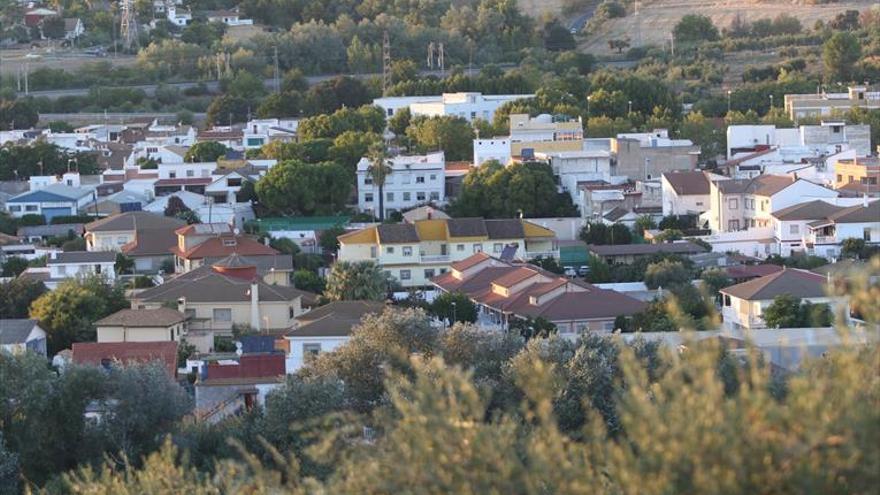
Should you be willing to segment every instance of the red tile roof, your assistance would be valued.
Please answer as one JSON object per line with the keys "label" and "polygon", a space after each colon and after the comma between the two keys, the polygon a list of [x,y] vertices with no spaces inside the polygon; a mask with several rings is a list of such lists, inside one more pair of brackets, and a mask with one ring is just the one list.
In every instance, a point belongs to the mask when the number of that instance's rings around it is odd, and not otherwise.
{"label": "red tile roof", "polygon": [[[213,257],[225,257],[235,254],[242,256],[273,256],[280,253],[274,249],[246,236],[241,235],[239,236],[220,236],[209,239],[191,248],[185,252],[180,251],[178,246],[171,247],[171,252],[180,257],[186,259],[201,259]],[[235,245],[226,245],[226,241],[235,240]]]}
{"label": "red tile roof", "polygon": [[103,360],[108,359],[124,365],[146,363],[157,361],[163,364],[170,377],[176,376],[177,364],[177,342],[170,341],[168,342],[127,342],[105,343],[74,343],[72,347],[72,360],[74,364],[93,365],[101,366]]}
{"label": "red tile roof", "polygon": [[240,356],[238,364],[230,364],[208,363],[206,370],[206,380],[253,378],[275,377],[285,375],[286,371],[285,366],[285,355],[281,353],[269,354],[246,355]]}

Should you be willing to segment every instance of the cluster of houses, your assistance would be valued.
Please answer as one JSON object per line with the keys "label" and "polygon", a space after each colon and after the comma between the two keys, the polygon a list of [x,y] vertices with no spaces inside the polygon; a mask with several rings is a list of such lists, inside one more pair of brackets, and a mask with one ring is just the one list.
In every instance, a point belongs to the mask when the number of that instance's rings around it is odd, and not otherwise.
{"label": "cluster of houses", "polygon": [[[421,290],[427,298],[444,293],[462,293],[478,307],[477,323],[488,330],[506,330],[519,320],[546,319],[566,338],[615,332],[618,319],[641,312],[663,289],[649,290],[644,283],[591,284],[576,276],[591,255],[613,265],[628,265],[662,253],[688,257],[699,267],[718,267],[737,283],[721,291],[720,308],[726,330],[746,335],[767,326],[761,314],[779,294],[831,305],[849,317],[846,298],[831,296],[829,275],[763,263],[769,255],[815,254],[836,261],[846,239],[861,239],[868,245],[880,245],[880,161],[871,155],[869,128],[832,121],[783,130],[772,126],[729,126],[727,159],[713,172],[696,168],[700,148],[687,139],[673,139],[664,129],[600,139],[585,137],[582,122],[560,117],[513,114],[508,136],[475,138],[473,163],[446,162],[442,152],[391,158],[385,184],[375,184],[367,157],[358,162],[353,208],[379,217],[402,212],[402,222],[353,223],[350,217],[256,218],[249,200],[239,197],[244,183],[258,181],[276,161],[245,159],[244,151],[275,141],[296,141],[296,120],[252,120],[245,125],[200,131],[190,126],[161,124],[156,121],[89,125],[70,133],[3,131],[0,142],[44,140],[70,150],[97,152],[104,170],[99,176],[81,176],[73,171],[58,177],[37,176],[0,186],[1,207],[12,217],[42,216],[49,224],[22,227],[17,236],[0,236],[0,257],[47,258],[45,267],[29,267],[19,276],[42,281],[51,290],[70,277],[96,273],[111,281],[145,274],[153,286],[128,290],[130,307],[96,322],[96,342],[79,342],[53,358],[58,367],[72,363],[102,366],[159,360],[172,376],[194,375],[198,417],[211,422],[263,401],[266,394],[315,356],[344,344],[363,317],[384,312],[389,302],[341,301],[323,304],[318,296],[293,285],[294,258],[269,246],[269,238],[290,238],[303,252],[322,254],[320,236],[342,227],[336,261],[375,263],[407,293]],[[467,172],[492,160],[505,165],[519,161],[545,161],[558,179],[559,192],[569,194],[581,213],[576,218],[514,219],[451,218],[441,210]],[[390,116],[406,107],[415,115],[449,115],[490,120],[503,103],[527,96],[459,93],[430,97],[379,98],[374,102]],[[694,227],[679,240],[663,241],[659,231],[647,229],[644,244],[585,245],[577,235],[587,222],[632,226],[644,216],[657,221],[668,215],[691,218]],[[46,334],[35,320],[1,320],[0,344],[6,351],[46,353]],[[216,162],[186,162],[188,148],[205,140],[223,143],[230,151]],[[200,222],[190,224],[165,212],[174,197],[198,215]],[[47,238],[83,238],[84,251],[65,251],[45,245]],[[565,276],[543,269],[535,259],[554,259],[567,268]],[[119,253],[133,260],[128,273],[116,273]],[[196,349],[186,362],[177,362],[178,349],[185,345]],[[51,221],[84,214],[94,218],[81,224]],[[242,234],[246,223],[264,236]],[[234,350],[220,346],[217,342],[234,342]]]}

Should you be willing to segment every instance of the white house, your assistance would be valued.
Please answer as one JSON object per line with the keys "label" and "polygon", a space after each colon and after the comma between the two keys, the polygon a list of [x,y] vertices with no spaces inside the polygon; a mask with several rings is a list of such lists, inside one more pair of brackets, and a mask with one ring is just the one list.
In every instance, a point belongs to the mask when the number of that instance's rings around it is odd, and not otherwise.
{"label": "white house", "polygon": [[579,183],[594,181],[612,181],[611,173],[613,158],[611,150],[594,149],[579,151],[560,151],[541,153],[535,153],[535,158],[549,163],[555,176],[559,177],[559,183],[563,190],[571,196],[573,202],[578,203],[580,195]]}
{"label": "white house", "polygon": [[661,177],[663,216],[674,215],[700,214],[710,209],[710,176],[718,180],[723,180],[724,177],[701,171],[680,171],[664,173]]}
{"label": "white house", "polygon": [[77,215],[81,209],[82,211],[95,197],[94,187],[73,187],[62,184],[52,184],[44,188],[19,194],[6,201],[6,210],[14,217],[19,218],[25,215],[43,215],[47,221],[57,216]]}
{"label": "white house", "polygon": [[39,325],[37,320],[29,319],[0,319],[0,350],[13,354],[17,354],[25,352],[33,352],[46,356],[47,352],[46,347],[47,334]]}
{"label": "white house", "polygon": [[230,10],[221,10],[209,12],[206,16],[209,22],[220,22],[229,26],[234,26],[253,25],[253,19],[245,19],[241,18],[238,7],[234,9]]}
{"label": "white house", "polygon": [[828,257],[836,257],[840,252],[840,245],[848,238],[862,239],[869,245],[880,245],[880,201],[868,202],[866,197],[861,204],[840,209],[824,218],[808,223],[804,242],[811,253]]}
{"label": "white house", "polygon": [[192,15],[189,10],[183,9],[178,9],[177,6],[170,4],[166,6],[166,17],[169,22],[179,27],[187,26],[192,20]]}
{"label": "white house", "polygon": [[[383,189],[384,195],[384,208],[386,213],[407,209],[427,203],[441,204],[445,202],[445,159],[443,151],[417,156],[398,156],[390,159],[388,164],[392,172],[387,175]],[[372,165],[369,159],[363,157],[357,165],[358,206],[361,212],[373,211],[378,217],[379,201],[379,189],[369,172]]]}
{"label": "white house", "polygon": [[353,328],[357,326],[365,316],[372,314],[381,314],[385,308],[385,304],[381,302],[369,301],[336,301],[310,311],[296,318],[296,323],[290,331],[283,337],[288,341],[289,350],[286,360],[286,372],[290,374],[296,372],[309,360],[321,353],[331,351],[348,341]]}
{"label": "white house", "polygon": [[734,231],[754,227],[771,227],[771,214],[783,208],[814,199],[829,199],[838,197],[838,192],[822,186],[794,176],[781,176],[764,174],[752,179],[734,179],[710,181],[710,209],[700,217],[709,223],[709,228],[714,232]]}
{"label": "white house", "polygon": [[50,289],[55,289],[59,283],[68,278],[96,274],[104,276],[110,282],[114,281],[116,277],[115,269],[116,253],[111,251],[76,251],[72,252],[53,252],[47,260],[47,266],[49,270],[49,279],[43,283]]}
{"label": "white house", "polygon": [[783,270],[751,280],[721,289],[720,292],[723,298],[722,316],[725,327],[736,329],[755,329],[768,327],[763,316],[765,309],[772,304],[775,297],[781,295],[788,295],[813,304],[829,304],[833,312],[837,305],[846,304],[844,299],[829,296],[828,279],[824,276],[805,270],[788,268]]}
{"label": "white house", "polygon": [[474,165],[478,166],[488,161],[493,160],[497,161],[503,165],[508,164],[512,159],[511,142],[510,137],[493,137],[489,138],[478,138],[473,140],[473,161]]}
{"label": "white house", "polygon": [[478,92],[461,92],[457,93],[445,93],[441,95],[409,97],[387,97],[374,99],[373,104],[384,109],[387,117],[392,117],[398,110],[408,107],[413,116],[449,116],[460,117],[470,121],[479,118],[489,121],[493,119],[495,111],[506,102],[520,99],[533,97],[535,95],[484,95]]}
{"label": "white house", "polygon": [[850,124],[840,121],[824,121],[816,125],[803,125],[796,128],[778,128],[774,125],[733,125],[727,127],[727,156],[729,160],[739,153],[755,151],[764,147],[796,150],[800,148],[803,155],[819,156],[838,153],[848,149],[854,149],[860,157],[871,154],[870,139],[870,125]]}
{"label": "white house", "polygon": [[300,122],[296,119],[284,119],[272,118],[270,119],[255,119],[248,121],[244,128],[243,143],[245,149],[254,149],[259,148],[268,143],[274,141],[287,142],[292,142],[296,140],[298,124]]}

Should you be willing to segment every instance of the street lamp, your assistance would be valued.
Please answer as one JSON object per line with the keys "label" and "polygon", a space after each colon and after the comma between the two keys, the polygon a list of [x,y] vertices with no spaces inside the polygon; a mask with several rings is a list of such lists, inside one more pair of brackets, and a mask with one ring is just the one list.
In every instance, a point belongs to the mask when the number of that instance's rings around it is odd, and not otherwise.
{"label": "street lamp", "polygon": [[771,93],[769,96],[770,103],[770,107],[771,109],[774,108],[774,97]]}
{"label": "street lamp", "polygon": [[628,100],[628,115],[632,113],[632,101],[630,100]]}
{"label": "street lamp", "polygon": [[457,319],[457,304],[454,300],[451,304],[453,306],[452,307],[453,316],[451,324],[452,322],[453,326]]}
{"label": "street lamp", "polygon": [[592,99],[591,95],[588,95],[587,98],[587,117],[589,118],[591,114],[590,107],[591,97]]}
{"label": "street lamp", "polygon": [[727,90],[727,113],[729,114],[731,111],[731,98],[732,92],[731,90]]}

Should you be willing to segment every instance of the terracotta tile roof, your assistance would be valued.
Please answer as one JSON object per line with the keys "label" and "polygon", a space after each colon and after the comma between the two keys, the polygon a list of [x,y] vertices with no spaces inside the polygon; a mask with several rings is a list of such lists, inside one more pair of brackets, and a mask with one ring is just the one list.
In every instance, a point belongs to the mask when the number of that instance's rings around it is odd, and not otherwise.
{"label": "terracotta tile roof", "polygon": [[710,186],[709,181],[703,171],[680,171],[678,172],[668,172],[663,174],[663,177],[678,195],[708,195],[710,192]]}
{"label": "terracotta tile roof", "polygon": [[790,176],[764,174],[752,179],[737,179],[723,180],[716,182],[717,186],[722,193],[750,193],[765,196],[771,196],[793,184],[797,180]]}
{"label": "terracotta tile roof", "polygon": [[[613,291],[601,289],[590,284],[568,280],[529,264],[509,263],[498,260],[492,264],[463,279],[458,279],[450,272],[435,277],[431,281],[434,285],[447,292],[462,292],[478,303],[506,313],[526,317],[542,316],[552,321],[571,321],[614,318],[619,315],[629,315],[644,309],[645,304],[628,296]],[[509,288],[533,277],[535,282],[508,296],[495,292],[492,285]],[[472,266],[488,258],[485,254],[479,254],[462,261]],[[562,293],[543,301],[552,291],[561,289]]]}
{"label": "terracotta tile roof", "polygon": [[185,321],[187,317],[178,311],[170,308],[161,307],[154,309],[123,309],[100,320],[95,322],[95,326],[114,326],[137,327],[168,327]]}
{"label": "terracotta tile roof", "polygon": [[186,259],[224,258],[233,254],[237,254],[241,256],[273,256],[279,254],[277,250],[265,245],[254,239],[244,235],[234,236],[225,236],[225,235],[208,239],[184,252],[181,252],[178,246],[171,247],[171,252],[180,257]]}
{"label": "terracotta tile roof", "polygon": [[480,252],[473,255],[465,259],[451,264],[451,268],[455,270],[462,271],[466,270],[486,260],[492,258],[488,254]]}
{"label": "terracotta tile roof", "polygon": [[72,361],[76,364],[101,366],[104,360],[119,362],[123,365],[147,363],[157,361],[162,364],[170,376],[175,377],[177,368],[177,342],[129,342],[107,343],[74,343],[72,347]]}
{"label": "terracotta tile roof", "polygon": [[290,337],[318,337],[322,336],[335,337],[342,337],[350,335],[352,329],[359,324],[363,317],[369,314],[381,314],[387,306],[384,302],[368,301],[336,301],[317,308],[297,318],[299,326],[290,330],[286,335]]}
{"label": "terracotta tile roof", "polygon": [[220,140],[241,139],[243,136],[243,130],[233,130],[229,131],[223,130],[207,130],[203,131],[199,131],[197,135],[197,141],[213,141]]}
{"label": "terracotta tile roof", "polygon": [[167,229],[172,231],[177,228],[186,225],[184,221],[174,218],[162,216],[147,212],[140,211],[136,212],[128,212],[98,220],[85,225],[86,232],[131,231],[153,229]]}
{"label": "terracotta tile roof", "polygon": [[826,285],[826,277],[804,270],[787,268],[780,271],[722,289],[719,292],[738,298],[752,301],[761,300],[770,300],[779,295],[791,295],[798,298],[808,298],[823,297],[827,296]]}

